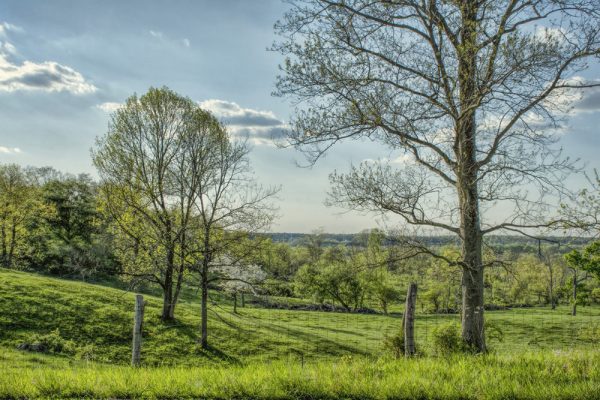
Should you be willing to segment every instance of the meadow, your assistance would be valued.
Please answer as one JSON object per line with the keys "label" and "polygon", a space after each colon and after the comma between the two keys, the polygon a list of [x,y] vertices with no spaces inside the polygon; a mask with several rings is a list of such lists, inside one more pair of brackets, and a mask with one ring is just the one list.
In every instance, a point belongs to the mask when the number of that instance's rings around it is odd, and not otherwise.
{"label": "meadow", "polygon": [[[437,357],[431,347],[431,333],[437,325],[458,320],[458,315],[438,315],[419,313],[416,320],[416,334],[420,357],[394,360],[384,348],[384,338],[399,330],[401,315],[360,314],[269,309],[247,306],[234,313],[230,302],[213,294],[209,324],[209,350],[202,350],[198,343],[199,309],[193,291],[188,291],[178,308],[176,323],[166,324],[159,321],[161,298],[146,293],[147,303],[142,354],[142,368],[129,368],[134,293],[117,288],[0,269],[0,398],[67,397],[156,398],[467,398],[593,398],[600,388],[598,339],[600,307],[581,307],[578,317],[569,316],[567,308],[526,308],[488,312],[487,319],[497,334],[490,338],[491,353],[483,356],[456,355]],[[49,334],[60,338],[63,349],[51,355],[16,350],[17,346]]]}
{"label": "meadow", "polygon": [[[198,344],[200,317],[199,305],[193,291],[189,291],[178,306],[175,323],[164,323],[159,320],[161,298],[145,294],[147,303],[144,323],[143,364],[149,366],[164,364],[199,365],[216,363],[243,364],[286,359],[296,361],[337,359],[341,356],[381,357],[385,355],[384,338],[399,331],[402,317],[398,312],[391,315],[282,310],[251,307],[239,308],[235,314],[231,303],[213,293],[209,316],[209,350],[202,350]],[[134,293],[115,288],[2,269],[0,275],[0,345],[13,348],[37,335],[43,335],[58,330],[61,338],[71,342],[74,354],[94,361],[122,364],[129,363]],[[568,306],[562,306],[555,310],[544,308],[518,308],[487,313],[487,322],[502,334],[489,338],[491,350],[502,355],[533,350],[584,350],[594,348],[597,344],[587,331],[600,327],[600,307],[581,307],[578,317],[570,317]],[[440,324],[458,320],[458,315],[440,315],[419,313],[416,319],[416,339],[421,351],[428,354],[432,331]]]}

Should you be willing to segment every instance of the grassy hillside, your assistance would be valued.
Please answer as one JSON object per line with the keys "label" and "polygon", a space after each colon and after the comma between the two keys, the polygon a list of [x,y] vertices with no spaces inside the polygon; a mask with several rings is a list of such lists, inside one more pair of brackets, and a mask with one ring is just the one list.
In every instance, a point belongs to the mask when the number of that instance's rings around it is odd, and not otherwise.
{"label": "grassy hillside", "polygon": [[[177,364],[182,365],[200,365],[210,363],[248,363],[277,360],[297,361],[306,360],[337,360],[342,355],[362,356],[380,356],[383,352],[383,337],[399,329],[401,319],[389,316],[244,308],[234,315],[230,304],[211,303],[209,327],[210,341],[213,347],[207,352],[198,346],[199,307],[196,300],[190,297],[178,306],[176,323],[164,324],[158,318],[161,302],[159,297],[146,296],[148,303],[144,328],[143,365]],[[60,336],[71,343],[72,350],[65,356],[72,359],[81,358],[105,362],[126,364],[129,360],[134,294],[113,288],[0,269],[0,346],[14,349],[18,344],[31,342],[35,335],[45,335],[58,329]],[[487,320],[504,332],[504,341],[491,340],[491,345],[497,354],[519,353],[526,350],[547,349],[553,350],[590,349],[598,346],[594,332],[599,332],[600,308],[580,308],[580,315],[572,318],[565,307],[554,311],[547,309],[520,309],[487,313]],[[457,320],[457,316],[418,314],[415,334],[422,350],[428,351],[431,333],[437,324],[450,320]]]}

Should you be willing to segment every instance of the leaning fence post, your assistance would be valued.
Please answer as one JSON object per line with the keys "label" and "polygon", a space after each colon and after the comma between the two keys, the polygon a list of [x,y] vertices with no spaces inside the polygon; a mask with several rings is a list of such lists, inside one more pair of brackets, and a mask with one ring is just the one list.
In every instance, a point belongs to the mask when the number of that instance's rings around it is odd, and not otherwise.
{"label": "leaning fence post", "polygon": [[403,325],[405,352],[405,356],[413,356],[416,352],[415,348],[414,331],[414,321],[416,305],[417,287],[417,283],[410,283],[407,294],[403,321]]}
{"label": "leaning fence post", "polygon": [[141,347],[142,331],[144,308],[144,304],[143,295],[137,293],[135,300],[135,307],[134,320],[133,333],[132,354],[132,358],[131,362],[132,366],[136,367],[140,365],[141,353]]}

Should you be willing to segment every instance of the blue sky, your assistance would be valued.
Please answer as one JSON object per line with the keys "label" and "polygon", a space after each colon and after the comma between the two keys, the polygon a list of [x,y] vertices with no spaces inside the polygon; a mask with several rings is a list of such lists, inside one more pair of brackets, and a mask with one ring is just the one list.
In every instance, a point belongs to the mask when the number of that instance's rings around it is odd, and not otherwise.
{"label": "blue sky", "polygon": [[[295,150],[274,148],[265,138],[283,128],[292,109],[284,100],[271,96],[281,56],[266,50],[274,40],[273,24],[285,12],[286,4],[278,0],[176,1],[49,1],[3,0],[0,4],[0,152],[0,161],[39,166],[49,165],[66,172],[95,174],[89,151],[96,137],[106,132],[110,110],[134,92],[143,93],[151,86],[166,86],[201,103],[232,124],[231,130],[251,135],[254,144],[252,159],[257,179],[262,183],[282,186],[279,205],[281,217],[272,230],[307,232],[319,227],[331,232],[355,232],[378,225],[373,216],[362,216],[323,206],[328,185],[327,175],[335,169],[344,170],[353,162],[388,157],[390,152],[375,143],[353,142],[339,146],[312,169],[296,167],[296,161],[303,162],[303,156]],[[589,109],[573,117],[561,143],[569,155],[586,161],[589,169],[600,166],[597,155],[599,149],[600,98],[592,99]],[[595,65],[586,73],[589,78],[600,79],[600,70]],[[573,185],[583,184],[582,179],[575,179]]]}

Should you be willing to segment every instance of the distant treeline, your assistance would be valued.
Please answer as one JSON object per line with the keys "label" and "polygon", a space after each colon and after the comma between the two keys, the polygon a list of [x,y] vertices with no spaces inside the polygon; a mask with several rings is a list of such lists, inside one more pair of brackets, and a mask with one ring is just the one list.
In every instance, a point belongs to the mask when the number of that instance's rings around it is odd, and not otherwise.
{"label": "distant treeline", "polygon": [[[485,243],[498,249],[507,248],[517,252],[530,252],[537,249],[539,241],[538,239],[523,236],[511,235],[487,235]],[[356,233],[333,233],[317,232],[321,236],[322,246],[327,247],[341,245],[347,245],[364,246],[365,242],[365,235],[367,231]],[[557,247],[564,246],[564,252],[568,251],[568,247],[581,247],[591,242],[592,239],[584,237],[566,236],[549,236],[540,238],[543,245],[547,245],[552,244]],[[309,238],[315,235],[315,233],[276,232],[267,234],[274,243],[285,243],[292,246],[303,246]],[[433,236],[421,236],[414,238],[424,244],[431,247],[452,246],[459,246],[458,240],[455,236],[445,235]],[[384,240],[384,246],[395,245],[399,243],[399,239],[388,235]]]}

